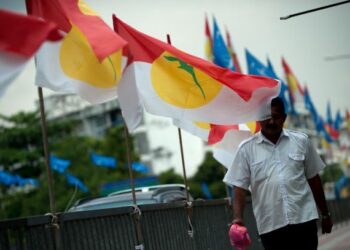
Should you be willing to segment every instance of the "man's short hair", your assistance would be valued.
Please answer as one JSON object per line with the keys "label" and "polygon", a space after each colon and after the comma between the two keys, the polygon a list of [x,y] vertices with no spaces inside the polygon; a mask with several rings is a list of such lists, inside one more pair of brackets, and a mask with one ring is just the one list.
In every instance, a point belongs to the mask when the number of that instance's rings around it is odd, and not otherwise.
{"label": "man's short hair", "polygon": [[272,99],[271,102],[271,107],[278,107],[279,111],[284,114],[286,114],[285,109],[284,103],[282,99],[283,98],[277,97],[276,97]]}

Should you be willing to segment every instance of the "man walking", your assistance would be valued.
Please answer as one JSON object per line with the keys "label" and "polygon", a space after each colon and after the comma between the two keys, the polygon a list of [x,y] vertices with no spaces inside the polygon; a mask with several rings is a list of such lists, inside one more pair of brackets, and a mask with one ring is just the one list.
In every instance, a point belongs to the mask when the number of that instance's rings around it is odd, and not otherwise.
{"label": "man walking", "polygon": [[317,249],[318,241],[317,231],[318,207],[322,218],[322,233],[330,233],[332,229],[332,221],[327,206],[321,181],[318,174],[325,166],[306,134],[282,128],[286,118],[285,108],[282,99],[278,97],[271,101],[271,117],[260,122],[261,132],[241,143],[234,160],[233,164],[224,177],[224,182],[234,187],[234,224],[244,225],[243,216],[246,193],[250,188],[254,213],[258,229],[264,248],[268,250],[277,249],[310,250]]}

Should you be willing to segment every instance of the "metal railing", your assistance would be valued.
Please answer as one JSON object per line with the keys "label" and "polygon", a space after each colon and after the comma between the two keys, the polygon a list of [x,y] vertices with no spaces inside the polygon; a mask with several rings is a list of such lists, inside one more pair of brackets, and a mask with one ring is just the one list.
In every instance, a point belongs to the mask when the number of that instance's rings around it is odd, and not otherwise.
{"label": "metal railing", "polygon": [[[51,215],[46,215],[0,221],[0,250],[20,250],[25,249],[42,250],[96,250],[135,249],[136,235],[133,207],[119,208],[57,214],[57,218]],[[144,249],[149,250],[173,250],[232,249],[227,234],[232,215],[232,209],[227,199],[219,199],[221,200],[195,201],[190,208],[184,203],[176,203],[149,205],[140,206],[141,212],[140,219]],[[335,225],[350,219],[350,199],[337,201],[329,201],[328,203]],[[251,236],[253,243],[249,249],[263,249],[257,233],[255,221],[250,203],[248,203],[245,210],[245,222]],[[193,231],[192,237],[188,232],[192,225]]]}

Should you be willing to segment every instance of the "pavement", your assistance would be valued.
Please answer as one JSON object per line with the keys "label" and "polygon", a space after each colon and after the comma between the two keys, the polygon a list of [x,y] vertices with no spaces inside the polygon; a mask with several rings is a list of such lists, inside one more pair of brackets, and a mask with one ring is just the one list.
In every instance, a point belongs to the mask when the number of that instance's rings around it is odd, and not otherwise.
{"label": "pavement", "polygon": [[321,235],[319,237],[319,241],[318,250],[350,250],[350,223],[348,222],[334,226],[332,231],[331,234],[327,234]]}

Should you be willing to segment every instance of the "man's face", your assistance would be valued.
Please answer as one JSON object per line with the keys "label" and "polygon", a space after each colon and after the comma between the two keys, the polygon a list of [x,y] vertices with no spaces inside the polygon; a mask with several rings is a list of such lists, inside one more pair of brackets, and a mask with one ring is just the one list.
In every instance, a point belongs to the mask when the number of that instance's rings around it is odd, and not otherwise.
{"label": "man's face", "polygon": [[286,118],[286,114],[285,114],[278,109],[278,107],[271,107],[271,118],[259,122],[260,124],[262,133],[269,139],[269,137],[274,137],[279,136],[283,128],[283,124],[284,124]]}

